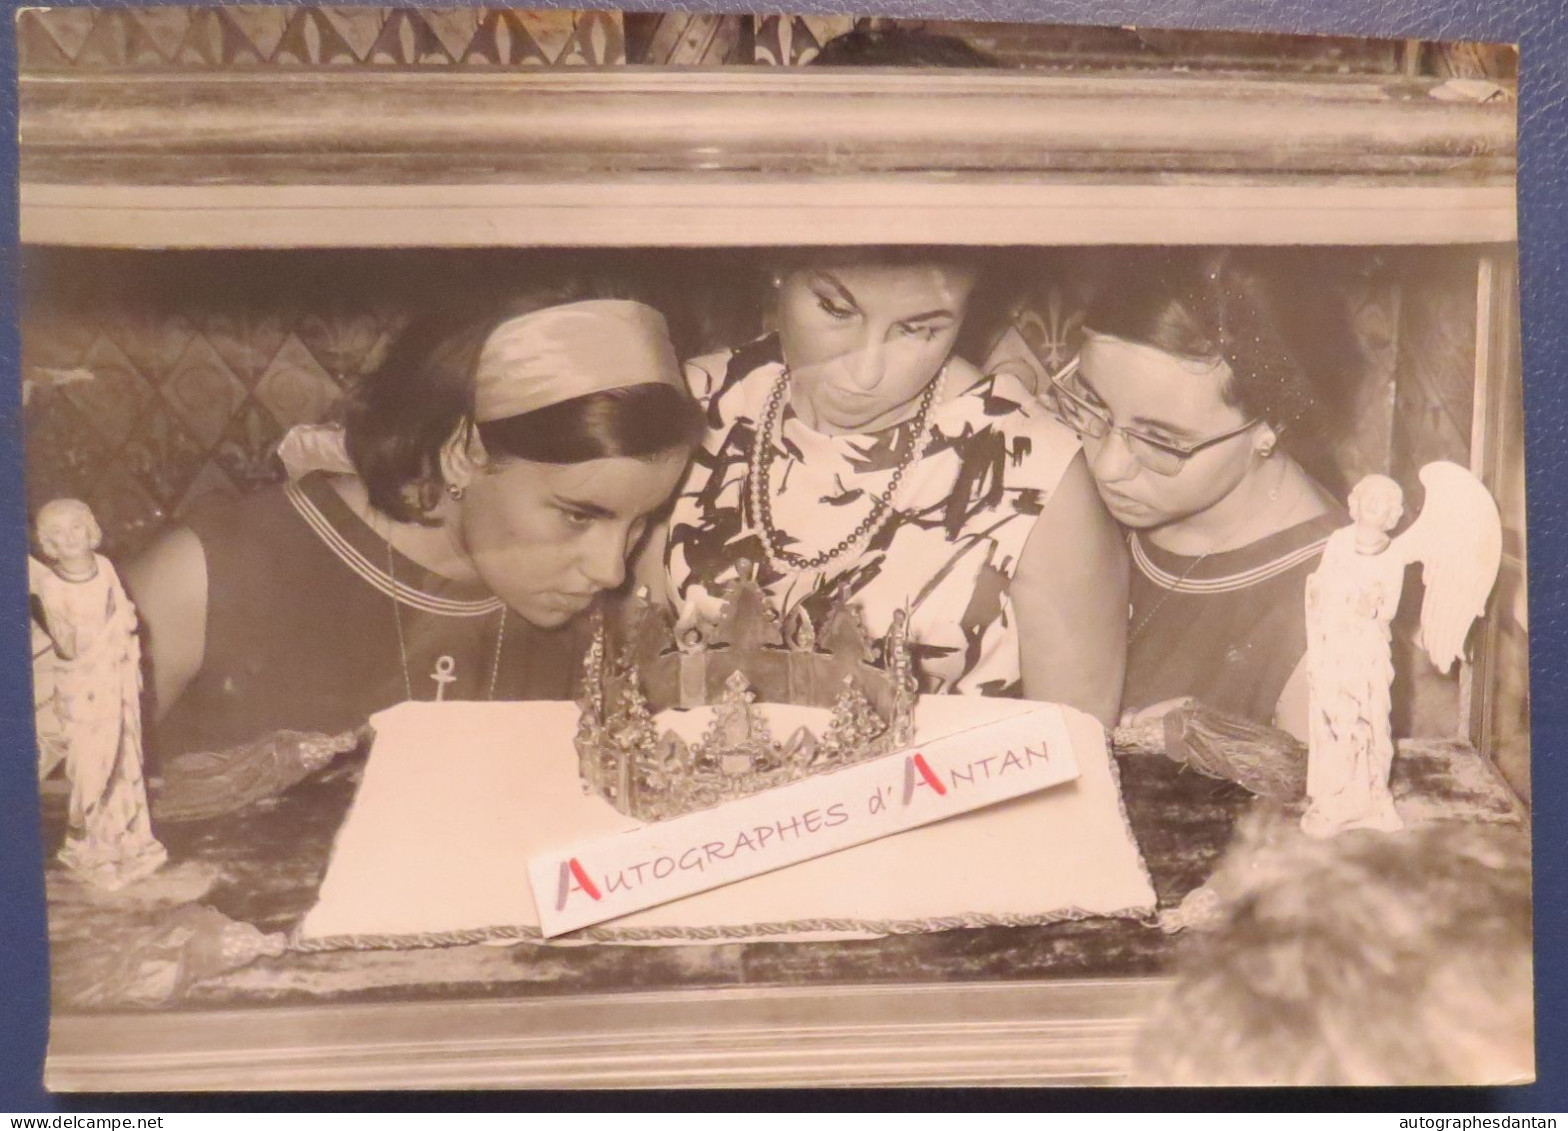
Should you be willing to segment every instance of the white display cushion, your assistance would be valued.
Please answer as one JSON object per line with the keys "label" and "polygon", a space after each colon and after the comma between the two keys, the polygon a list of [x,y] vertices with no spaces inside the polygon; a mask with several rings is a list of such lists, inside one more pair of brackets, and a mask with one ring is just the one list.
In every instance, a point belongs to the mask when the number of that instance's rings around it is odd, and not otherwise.
{"label": "white display cushion", "polygon": [[[314,947],[423,945],[541,937],[526,864],[539,853],[639,826],[581,785],[572,740],[579,712],[572,703],[416,703],[401,704],[372,718],[376,736],[360,789],[335,845],[318,900],[300,927],[299,940]],[[1073,782],[622,917],[560,940],[669,943],[765,938],[861,937],[992,924],[1020,925],[1094,916],[1144,916],[1155,910],[1155,892],[1125,817],[1116,773],[1099,724],[1071,710],[1065,712],[1081,774]],[[1033,709],[1039,704],[1017,700],[934,695],[918,707],[919,738],[925,741]]]}

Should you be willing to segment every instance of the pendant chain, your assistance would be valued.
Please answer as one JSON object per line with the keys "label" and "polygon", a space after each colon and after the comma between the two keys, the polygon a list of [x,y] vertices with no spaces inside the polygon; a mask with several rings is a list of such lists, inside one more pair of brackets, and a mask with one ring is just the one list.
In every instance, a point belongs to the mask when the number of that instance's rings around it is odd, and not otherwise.
{"label": "pendant chain", "polygon": [[[1129,646],[1137,640],[1155,616],[1169,599],[1209,557],[1233,548],[1232,544],[1244,533],[1248,525],[1255,520],[1255,516],[1246,514],[1236,529],[1192,561],[1170,586],[1160,586],[1163,590],[1160,597],[1132,629],[1127,637]],[[1268,494],[1264,514],[1272,514],[1276,509],[1280,492],[1277,487]],[[1300,493],[1299,481],[1290,499],[1293,506]],[[1133,531],[1132,538],[1139,538],[1138,532]]]}
{"label": "pendant chain", "polygon": [[[415,698],[413,694],[400,603],[396,595],[395,556],[391,542],[387,541],[387,563],[388,577],[394,583],[391,597],[406,699],[411,701]],[[494,701],[504,643],[507,613],[504,603],[500,609],[500,615],[486,696],[487,700]],[[444,684],[438,682],[438,700]],[[442,661],[451,658],[443,656]]]}

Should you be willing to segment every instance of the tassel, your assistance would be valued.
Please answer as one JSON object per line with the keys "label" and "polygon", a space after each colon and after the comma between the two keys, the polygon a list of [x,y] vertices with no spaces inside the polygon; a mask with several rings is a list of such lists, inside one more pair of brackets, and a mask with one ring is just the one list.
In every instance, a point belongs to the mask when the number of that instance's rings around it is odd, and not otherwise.
{"label": "tassel", "polygon": [[279,731],[255,742],[213,753],[197,752],[178,756],[165,766],[160,787],[152,800],[152,815],[160,824],[201,820],[229,813],[278,795],[330,763],[336,757],[355,748],[369,732],[368,727],[334,736],[307,732]]}
{"label": "tassel", "polygon": [[189,904],[171,910],[152,922],[119,938],[115,947],[95,956],[93,961],[72,967],[76,980],[67,979],[59,989],[72,1005],[89,1008],[162,1005],[182,999],[193,985],[241,967],[262,957],[283,955],[287,946],[283,934],[266,934],[250,924],[238,922],[205,905]]}

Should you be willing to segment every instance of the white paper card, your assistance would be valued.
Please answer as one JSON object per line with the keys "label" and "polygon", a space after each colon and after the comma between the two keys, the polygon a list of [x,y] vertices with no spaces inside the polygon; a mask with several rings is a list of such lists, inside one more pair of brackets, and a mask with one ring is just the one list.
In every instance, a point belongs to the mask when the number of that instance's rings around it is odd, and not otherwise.
{"label": "white paper card", "polygon": [[706,810],[538,855],[529,862],[529,875],[544,936],[550,937],[855,846],[1076,779],[1080,770],[1061,708],[1046,704],[1028,712]]}

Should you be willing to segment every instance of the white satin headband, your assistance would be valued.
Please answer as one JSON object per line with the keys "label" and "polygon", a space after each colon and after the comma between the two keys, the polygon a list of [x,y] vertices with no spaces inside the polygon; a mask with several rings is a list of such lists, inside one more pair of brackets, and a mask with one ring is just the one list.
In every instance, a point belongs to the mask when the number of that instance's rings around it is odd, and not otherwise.
{"label": "white satin headband", "polygon": [[481,423],[505,419],[596,392],[649,384],[666,384],[683,391],[687,388],[662,315],[647,305],[632,301],[599,299],[549,307],[508,320],[494,329],[481,350],[475,382],[475,421]]}
{"label": "white satin headband", "polygon": [[[589,300],[543,309],[508,320],[494,330],[482,348],[476,374],[475,417],[478,422],[500,420],[595,392],[646,384],[668,384],[685,392],[686,386],[661,314],[642,303],[619,300]],[[299,425],[287,432],[277,451],[291,481],[314,471],[354,473],[340,425]]]}

